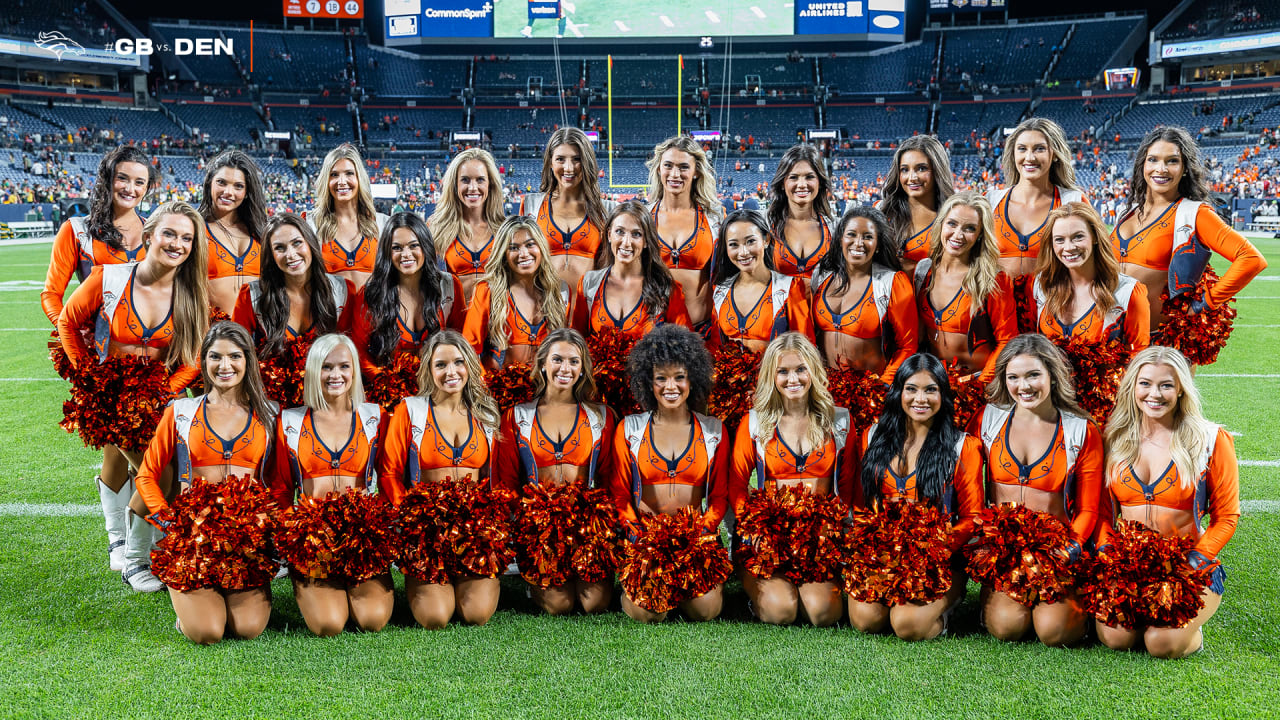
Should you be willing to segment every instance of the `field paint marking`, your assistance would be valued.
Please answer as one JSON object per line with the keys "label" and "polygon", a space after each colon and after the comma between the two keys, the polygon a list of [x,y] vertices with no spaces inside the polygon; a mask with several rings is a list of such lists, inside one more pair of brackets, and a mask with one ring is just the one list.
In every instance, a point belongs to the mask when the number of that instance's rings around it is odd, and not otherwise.
{"label": "field paint marking", "polygon": [[709,21],[713,23],[719,23],[720,19],[718,15],[710,10],[706,10],[705,14]]}
{"label": "field paint marking", "polygon": [[1280,460],[1239,460],[1238,465],[1245,467],[1280,467]]}
{"label": "field paint marking", "polygon": [[1280,501],[1272,500],[1245,500],[1240,503],[1241,511],[1253,514],[1267,514],[1280,512]]}
{"label": "field paint marking", "polygon": [[1221,373],[1200,373],[1195,375],[1198,378],[1250,378],[1273,379],[1280,378],[1280,374],[1243,374]]}
{"label": "field paint marking", "polygon": [[0,301],[0,305],[32,305],[31,301]]}
{"label": "field paint marking", "polygon": [[659,18],[664,25],[669,28],[674,28],[674,24],[667,15],[661,15]]}
{"label": "field paint marking", "polygon": [[1252,300],[1256,299],[1261,300],[1275,300],[1280,299],[1280,296],[1242,296],[1238,295],[1234,297],[1237,300]]}
{"label": "field paint marking", "polygon": [[576,13],[576,7],[574,3],[573,3],[566,0],[560,4],[570,13]]}
{"label": "field paint marking", "polygon": [[566,25],[570,32],[579,38],[585,37],[579,28],[586,27],[588,23],[580,24],[576,24],[570,21],[566,20]]}
{"label": "field paint marking", "polygon": [[631,30],[623,22],[619,20],[615,20],[614,23],[619,30],[623,32],[628,32]]}
{"label": "field paint marking", "polygon": [[26,332],[49,331],[55,330],[52,326],[48,328],[0,328],[0,332],[10,331],[11,332]]}
{"label": "field paint marking", "polygon": [[0,247],[8,247],[34,245],[52,243],[56,236],[50,236],[46,238],[30,239],[13,239],[0,241]]}
{"label": "field paint marking", "polygon": [[1271,329],[1280,328],[1280,324],[1234,324],[1233,327],[1252,328],[1267,328]]}
{"label": "field paint marking", "polygon": [[61,378],[54,377],[50,378],[0,378],[0,382],[41,382],[62,381]]}
{"label": "field paint marking", "polygon": [[766,15],[759,7],[755,6],[750,7],[751,12],[761,19],[765,19]]}
{"label": "field paint marking", "polygon": [[9,281],[0,281],[0,290],[18,290],[43,289],[44,285],[43,281],[25,280],[13,280]]}

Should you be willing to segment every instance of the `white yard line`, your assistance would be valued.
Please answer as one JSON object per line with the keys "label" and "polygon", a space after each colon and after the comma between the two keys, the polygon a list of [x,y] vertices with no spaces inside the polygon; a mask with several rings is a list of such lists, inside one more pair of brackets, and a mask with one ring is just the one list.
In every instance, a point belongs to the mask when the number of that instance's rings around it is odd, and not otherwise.
{"label": "white yard line", "polygon": [[1280,374],[1246,374],[1224,373],[1197,373],[1195,377],[1198,379],[1201,378],[1249,378],[1272,379],[1280,378]]}

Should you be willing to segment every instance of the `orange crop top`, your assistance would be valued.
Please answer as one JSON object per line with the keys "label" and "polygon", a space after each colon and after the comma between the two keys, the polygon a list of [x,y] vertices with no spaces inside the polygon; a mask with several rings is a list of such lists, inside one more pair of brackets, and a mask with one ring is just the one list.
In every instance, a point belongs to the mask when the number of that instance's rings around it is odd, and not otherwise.
{"label": "orange crop top", "polygon": [[206,221],[205,226],[208,242],[208,276],[210,280],[219,278],[245,276],[258,277],[260,273],[262,243],[256,238],[250,237],[250,245],[241,255],[237,255],[220,241]]}
{"label": "orange crop top", "polygon": [[[545,432],[537,414],[535,401],[510,408],[504,413],[495,463],[497,481],[514,490],[518,490],[521,485],[538,482],[538,469],[558,465],[570,465],[587,468],[588,483],[594,487],[605,485],[613,475],[612,451],[615,423],[612,411],[602,405],[595,406],[599,437],[596,441],[592,426],[592,417],[580,403],[573,428],[563,440],[558,442]],[[516,414],[526,412],[531,416],[527,436],[516,418]]]}
{"label": "orange crop top", "polygon": [[[368,354],[369,340],[376,327],[365,299],[367,284],[355,292],[350,315],[351,336],[360,354],[361,369],[366,375],[378,369]],[[449,280],[453,286],[453,300],[446,318],[444,306],[437,309],[437,318],[441,328],[457,328],[462,326],[464,300],[460,281],[454,276],[449,276]],[[399,332],[399,341],[396,352],[406,352],[417,354],[422,343],[427,339],[425,326],[416,332],[410,329],[398,312],[396,321]]]}
{"label": "orange crop top", "polygon": [[[692,234],[677,245],[668,244],[664,238],[659,238],[659,246],[661,250],[662,261],[669,269],[701,270],[710,262],[713,256],[717,239],[703,209],[695,204],[696,218],[695,228]],[[656,203],[651,210],[656,228],[658,216],[658,206]]]}
{"label": "orange crop top", "polygon": [[1007,342],[1017,335],[1016,305],[1012,282],[1003,271],[997,274],[997,286],[988,296],[983,309],[975,316],[971,314],[972,296],[962,287],[942,309],[935,308],[927,290],[932,271],[926,261],[917,265],[917,277],[923,280],[917,284],[917,301],[924,340],[931,348],[939,332],[966,335],[969,353],[982,349],[989,350],[989,358],[982,372],[982,379],[987,382],[993,377],[998,356]]}
{"label": "orange crop top", "polygon": [[[1023,485],[1044,492],[1062,495],[1074,538],[1082,544],[1092,536],[1097,521],[1099,498],[1103,482],[1105,454],[1100,431],[1092,421],[1087,422],[1083,446],[1077,450],[1074,469],[1068,466],[1067,437],[1060,419],[1053,439],[1042,456],[1024,466],[1009,449],[1009,434],[1015,413],[1009,412],[1009,417],[987,447],[987,475],[990,482],[1013,486]],[[981,436],[984,413],[1000,411],[988,405],[971,420],[969,430],[972,435]]]}
{"label": "orange crop top", "polygon": [[[296,453],[289,443],[283,416],[276,422],[275,443],[276,476],[271,490],[281,508],[293,504],[295,492],[301,488],[304,479],[328,476],[351,478],[364,478],[367,483],[376,463],[377,441],[380,432],[375,435],[372,442],[362,426],[359,413],[353,410],[350,436],[341,448],[329,448],[315,431],[313,415],[309,408],[301,408],[304,413],[298,436]],[[386,415],[379,413],[380,426],[385,424]]]}
{"label": "orange crop top", "polygon": [[[161,351],[169,346],[174,331],[172,307],[159,324],[147,328],[141,320],[133,303],[133,287],[137,266],[133,265],[121,296],[109,321],[109,339],[101,336],[101,326],[95,334],[99,344],[106,342],[97,349],[100,357],[130,354],[121,350],[120,345],[136,345]],[[88,277],[74,292],[58,318],[58,329],[63,348],[74,368],[93,360],[94,353],[86,344],[80,329],[86,326],[103,308],[103,264],[93,267]],[[169,382],[170,388],[175,394],[182,391],[199,376],[199,366],[182,366],[172,373]]]}
{"label": "orange crop top", "polygon": [[491,236],[479,252],[474,252],[464,245],[456,236],[444,252],[444,260],[450,272],[456,276],[483,275],[485,266],[491,254],[494,238]]}
{"label": "orange crop top", "polygon": [[[262,340],[259,334],[256,310],[253,303],[251,285],[247,282],[239,291],[232,313],[232,319],[246,329],[257,342]],[[353,303],[351,299],[355,294],[355,285],[349,280],[342,279],[346,289],[347,302],[338,309],[338,314],[336,332],[346,334],[351,328],[353,312]],[[299,330],[287,325],[285,331],[285,340],[292,340],[306,336],[314,331],[314,322],[306,328]],[[358,349],[365,346],[357,344]]]}
{"label": "orange crop top", "polygon": [[901,252],[901,258],[913,264],[918,263],[922,260],[929,257],[931,249],[931,232],[934,222],[911,236],[904,242]]}
{"label": "orange crop top", "polygon": [[[76,218],[77,222],[70,220],[63,222],[53,242],[49,267],[41,297],[41,305],[50,322],[56,325],[63,306],[66,290],[73,275],[83,282],[88,276],[93,266],[141,261],[146,256],[146,244],[141,244],[133,250],[114,250],[104,242],[88,236],[87,231],[81,230],[83,237],[78,236],[77,229],[86,218]],[[91,252],[85,253],[86,245]]]}
{"label": "orange crop top", "polygon": [[[1088,342],[1099,343],[1106,341],[1116,329],[1094,302],[1088,312],[1073,323],[1065,323],[1050,314],[1047,309],[1040,312],[1038,327],[1039,332],[1050,338],[1079,338]],[[1128,306],[1121,320],[1122,324],[1119,329],[1127,342],[1132,345],[1135,352],[1150,345],[1150,308],[1146,286],[1141,283],[1135,283],[1130,296]]]}
{"label": "orange crop top", "polygon": [[[638,518],[638,502],[643,486],[674,484],[704,487],[707,506],[703,519],[708,528],[717,527],[726,512],[728,496],[729,443],[721,426],[715,446],[714,457],[707,457],[708,438],[704,435],[703,424],[708,419],[696,414],[692,416],[689,442],[685,450],[676,458],[668,459],[656,449],[651,439],[652,419],[647,412],[620,423],[614,437],[614,470],[610,484],[611,494],[623,520],[632,523]],[[627,429],[628,423],[643,423],[636,454],[632,452]]]}
{"label": "orange crop top", "polygon": [[[1201,205],[1195,215],[1195,236],[1202,245],[1231,261],[1230,267],[1208,291],[1205,299],[1210,307],[1216,307],[1236,294],[1268,265],[1256,247],[1222,220],[1208,203]],[[1120,228],[1128,214],[1120,218],[1112,232],[1111,239],[1118,259],[1123,263],[1132,263],[1158,271],[1168,271],[1172,262],[1175,219],[1180,200],[1171,204],[1150,223],[1129,238],[1121,236]],[[1188,278],[1193,284],[1199,278]]]}
{"label": "orange crop top", "polygon": [[1112,477],[1108,487],[1112,512],[1103,514],[1099,527],[1099,546],[1106,544],[1113,529],[1113,522],[1118,513],[1118,506],[1136,506],[1151,505],[1193,513],[1198,529],[1201,518],[1207,513],[1212,521],[1200,535],[1194,549],[1210,559],[1215,558],[1234,534],[1240,514],[1238,466],[1233,439],[1224,428],[1218,428],[1212,452],[1202,478],[1184,487],[1175,465],[1171,462],[1161,475],[1148,485],[1138,478],[1132,467],[1111,468]]}
{"label": "orange crop top", "polygon": [[178,480],[184,484],[199,476],[201,468],[223,466],[227,475],[244,475],[251,469],[259,481],[268,484],[268,478],[262,477],[268,468],[272,447],[270,431],[258,417],[251,413],[247,423],[234,438],[223,439],[209,426],[205,413],[206,396],[196,398],[183,398],[167,407],[148,446],[136,477],[136,487],[151,514],[155,514],[168,506],[158,482],[161,474],[176,460]]}
{"label": "orange crop top", "polygon": [[[713,296],[716,323],[723,338],[733,340],[756,340],[767,342],[782,333],[789,331],[798,332],[812,339],[815,333],[810,312],[811,306],[806,283],[797,278],[790,278],[778,272],[771,284],[761,295],[754,305],[745,313],[738,307],[733,296],[733,288],[737,280],[736,275],[721,286]],[[774,308],[773,296],[774,284],[790,279],[790,284],[783,307]]]}
{"label": "orange crop top", "polygon": [[814,326],[818,332],[833,332],[865,340],[879,340],[886,359],[886,368],[881,378],[890,383],[893,376],[904,361],[918,350],[919,342],[919,320],[915,298],[910,279],[902,272],[894,272],[885,317],[891,327],[894,351],[890,357],[884,342],[885,338],[883,322],[877,307],[873,284],[869,278],[866,288],[855,305],[842,312],[835,311],[828,300],[827,291],[836,278],[833,273],[820,281],[812,299]]}
{"label": "orange crop top", "polygon": [[[434,407],[429,398],[405,398],[396,408],[385,433],[379,464],[379,487],[393,503],[398,504],[402,501],[407,488],[419,481],[421,471],[448,468],[457,468],[455,479],[468,476],[475,480],[486,481],[491,479],[490,434],[474,415],[470,414],[471,426],[467,437],[458,445],[451,444],[441,432],[434,416]],[[411,399],[419,402],[424,411],[420,426],[415,428],[408,403]]]}
{"label": "orange crop top", "polygon": [[[641,338],[662,322],[678,324],[687,328],[691,326],[682,288],[678,283],[673,282],[665,314],[659,321],[651,317],[642,300],[621,318],[615,318],[606,307],[604,295],[610,267],[600,271],[590,271],[578,281],[576,292],[573,327],[586,336],[609,328],[636,338]],[[594,293],[588,298],[585,284],[594,273],[601,273]]]}
{"label": "orange crop top", "polygon": [[[548,242],[552,255],[569,255],[593,259],[602,240],[602,231],[591,222],[589,216],[585,217],[576,228],[568,231],[561,229],[556,223],[551,214],[551,199],[549,195],[542,195],[543,199],[537,210],[535,220]],[[522,201],[522,214],[529,214]]]}
{"label": "orange crop top", "polygon": [[348,271],[355,271],[365,273],[373,273],[377,252],[377,237],[362,236],[359,243],[353,251],[347,250],[335,240],[325,240],[322,244],[322,256],[325,264],[326,272],[333,273]]}
{"label": "orange crop top", "polygon": [[[483,358],[492,356],[500,361],[499,354],[489,346],[489,319],[492,297],[492,291],[487,282],[482,280],[475,285],[471,302],[467,310],[463,324],[462,334],[478,355]],[[538,346],[550,331],[545,318],[536,323],[531,323],[521,312],[508,292],[507,341],[509,346]]]}
{"label": "orange crop top", "polygon": [[819,216],[819,224],[821,229],[822,239],[818,247],[805,257],[800,257],[785,243],[785,232],[780,228],[773,244],[773,256],[774,270],[787,275],[802,277],[808,279],[821,261],[828,254],[832,240],[831,233],[826,217]]}
{"label": "orange crop top", "polygon": [[753,471],[757,488],[783,480],[814,478],[831,478],[834,492],[848,505],[853,500],[857,466],[856,442],[846,442],[844,449],[838,449],[834,438],[828,436],[823,445],[814,448],[807,454],[798,454],[783,441],[776,430],[770,440],[762,445],[764,457],[759,456],[759,448],[750,428],[750,423],[744,420],[738,427],[732,453],[732,463],[729,471],[728,490],[731,507],[739,516],[745,509]]}
{"label": "orange crop top", "polygon": [[[1008,188],[994,208],[993,233],[996,239],[999,252],[1001,258],[1022,258],[1035,259],[1038,255],[1041,241],[1047,238],[1049,229],[1047,225],[1048,213],[1040,225],[1029,233],[1024,235],[1017,230],[1008,216],[1008,206],[1012,193],[1012,188]],[[1061,189],[1055,186],[1051,211],[1062,205]]]}
{"label": "orange crop top", "polygon": [[[953,552],[964,546],[976,531],[974,521],[984,505],[982,441],[975,437],[965,434],[961,451],[957,460],[952,480],[940,501],[941,508],[952,515],[953,522],[950,546]],[[881,485],[881,494],[884,499],[904,498],[912,502],[919,502],[916,486],[916,469],[903,476],[899,476],[890,468],[886,468]],[[867,508],[860,480],[854,487],[854,507]],[[861,452],[864,457],[875,427],[874,424],[863,432],[861,443]]]}

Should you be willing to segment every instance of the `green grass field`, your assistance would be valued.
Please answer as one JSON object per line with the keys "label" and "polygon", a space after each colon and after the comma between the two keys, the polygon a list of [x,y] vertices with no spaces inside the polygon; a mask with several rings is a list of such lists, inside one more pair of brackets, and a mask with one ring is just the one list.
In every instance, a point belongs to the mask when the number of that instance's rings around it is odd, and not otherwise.
{"label": "green grass field", "polygon": [[[669,0],[663,3],[634,5],[623,0],[561,0],[568,21],[565,37],[610,37],[643,39],[647,37],[723,35],[791,35],[794,23],[792,3],[781,0]],[[528,21],[527,0],[495,0],[494,35],[500,38],[518,38]],[[550,38],[555,36],[557,25],[551,20],[540,20],[533,26],[533,38]]]}
{"label": "green grass field", "polygon": [[901,718],[1244,718],[1280,716],[1280,599],[1280,493],[1279,440],[1280,240],[1260,239],[1258,245],[1273,264],[1239,299],[1239,328],[1218,363],[1199,372],[1209,416],[1237,434],[1245,514],[1222,557],[1230,572],[1225,603],[1205,629],[1206,650],[1186,660],[1167,663],[1090,644],[1069,650],[996,642],[977,628],[975,584],[946,638],[920,644],[861,635],[847,628],[768,627],[749,620],[741,589],[731,585],[724,619],[703,626],[677,621],[641,627],[617,611],[598,617],[549,618],[533,612],[520,580],[505,579],[500,610],[489,625],[428,632],[415,627],[398,588],[397,615],[385,632],[316,639],[305,630],[288,582],[276,582],[272,624],[260,639],[197,648],[177,634],[167,594],[136,596],[108,569],[103,529],[92,479],[99,456],[56,427],[65,390],[46,360],[47,323],[37,299],[49,251],[48,245],[0,248],[0,347],[0,413],[0,588],[0,716],[17,718],[421,716],[603,718],[878,717]]}

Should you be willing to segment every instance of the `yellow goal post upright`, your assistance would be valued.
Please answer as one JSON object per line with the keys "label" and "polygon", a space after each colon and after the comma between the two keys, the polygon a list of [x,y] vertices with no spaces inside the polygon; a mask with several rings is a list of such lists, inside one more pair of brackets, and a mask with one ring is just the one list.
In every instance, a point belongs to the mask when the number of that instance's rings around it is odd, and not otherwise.
{"label": "yellow goal post upright", "polygon": [[[613,161],[614,156],[613,147],[612,106],[612,79],[613,59],[612,55],[607,55],[607,121],[608,143],[608,185],[609,189],[632,188],[647,188],[648,184],[614,184]],[[681,134],[682,106],[683,55],[679,54],[677,58],[676,135]]]}

